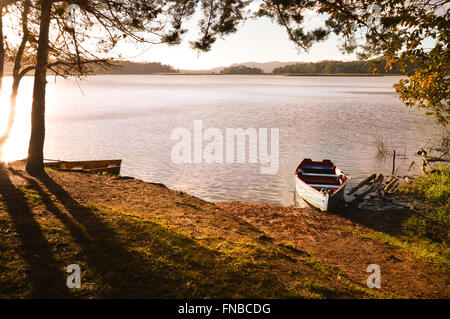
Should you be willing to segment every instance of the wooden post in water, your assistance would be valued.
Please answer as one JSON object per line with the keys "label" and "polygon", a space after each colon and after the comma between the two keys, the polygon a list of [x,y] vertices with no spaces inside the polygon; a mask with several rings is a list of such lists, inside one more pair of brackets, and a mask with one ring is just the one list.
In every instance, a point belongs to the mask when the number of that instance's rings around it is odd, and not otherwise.
{"label": "wooden post in water", "polygon": [[396,152],[394,149],[393,153],[393,157],[392,170],[392,175],[396,174],[395,173],[395,162],[396,156]]}

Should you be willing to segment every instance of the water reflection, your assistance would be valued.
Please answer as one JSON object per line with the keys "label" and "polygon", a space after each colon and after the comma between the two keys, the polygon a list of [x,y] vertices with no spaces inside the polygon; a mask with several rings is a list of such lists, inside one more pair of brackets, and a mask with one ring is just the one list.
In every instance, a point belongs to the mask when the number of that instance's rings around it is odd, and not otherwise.
{"label": "water reflection", "polygon": [[[21,82],[17,99],[15,119],[10,136],[3,148],[0,160],[6,162],[26,158],[27,154],[27,147],[30,134],[31,109],[33,77],[24,77]],[[10,97],[12,81],[12,77],[5,77],[3,80],[3,89],[0,96],[0,134],[3,136],[6,130],[10,114]]]}
{"label": "water reflection", "polygon": [[[331,159],[353,178],[350,183],[355,183],[373,172],[391,173],[391,163],[388,156],[384,161],[377,160],[376,132],[382,132],[388,147],[406,155],[397,157],[397,166],[406,171],[418,148],[437,139],[441,131],[431,120],[425,119],[421,111],[405,108],[395,95],[392,86],[399,77],[291,77],[268,76],[94,76],[80,83],[81,91],[75,80],[49,80],[47,100],[47,122],[45,158],[75,160],[123,158],[122,174],[164,184],[171,188],[182,190],[210,201],[237,200],[268,202],[288,205],[292,203],[295,168],[304,157],[316,160]],[[171,133],[176,128],[193,129],[194,120],[202,120],[205,128],[216,127],[223,132],[228,128],[280,128],[280,169],[276,175],[260,175],[259,164],[174,164],[170,155],[175,141],[171,140]],[[25,158],[29,135],[31,95],[31,78],[27,78],[20,90],[18,105],[18,119],[12,136],[5,150],[5,159],[11,160]],[[6,94],[6,107],[10,103]],[[2,96],[2,112],[5,100]]]}

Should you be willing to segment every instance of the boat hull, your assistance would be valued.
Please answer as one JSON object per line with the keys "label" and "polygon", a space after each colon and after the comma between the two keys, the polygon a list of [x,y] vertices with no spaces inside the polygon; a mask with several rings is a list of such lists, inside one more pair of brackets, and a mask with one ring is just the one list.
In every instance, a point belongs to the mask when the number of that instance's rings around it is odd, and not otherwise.
{"label": "boat hull", "polygon": [[295,201],[298,206],[303,207],[310,207],[318,209],[322,211],[329,211],[339,207],[345,204],[344,192],[346,184],[333,194],[331,195],[321,193],[315,190],[307,184],[296,178],[295,197]]}

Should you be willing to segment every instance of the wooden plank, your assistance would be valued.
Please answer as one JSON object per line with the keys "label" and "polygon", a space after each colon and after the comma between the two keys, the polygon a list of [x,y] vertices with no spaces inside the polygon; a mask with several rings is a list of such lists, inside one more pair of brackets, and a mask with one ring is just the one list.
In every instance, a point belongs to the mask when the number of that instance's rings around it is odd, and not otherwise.
{"label": "wooden plank", "polygon": [[372,174],[362,181],[357,185],[351,189],[348,193],[348,195],[350,195],[357,191],[357,190],[370,182],[374,179],[376,178],[377,174],[373,173],[375,174]]}

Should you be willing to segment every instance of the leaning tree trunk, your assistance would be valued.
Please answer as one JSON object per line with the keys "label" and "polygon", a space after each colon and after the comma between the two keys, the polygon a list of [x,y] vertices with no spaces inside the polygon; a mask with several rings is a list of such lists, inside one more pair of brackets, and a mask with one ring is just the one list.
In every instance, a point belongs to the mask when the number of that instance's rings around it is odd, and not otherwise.
{"label": "leaning tree trunk", "polygon": [[39,35],[34,83],[32,108],[31,117],[31,135],[29,145],[28,156],[26,166],[26,171],[32,175],[39,175],[44,173],[43,152],[45,136],[45,106],[46,84],[46,77],[48,62],[49,42],[49,31],[51,16],[51,10],[52,4],[51,0],[41,0],[41,14]]}

